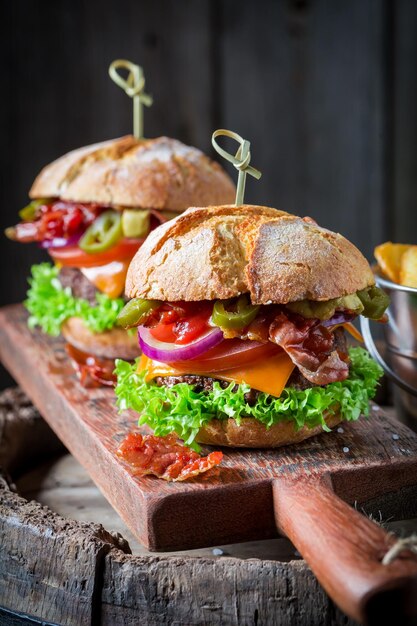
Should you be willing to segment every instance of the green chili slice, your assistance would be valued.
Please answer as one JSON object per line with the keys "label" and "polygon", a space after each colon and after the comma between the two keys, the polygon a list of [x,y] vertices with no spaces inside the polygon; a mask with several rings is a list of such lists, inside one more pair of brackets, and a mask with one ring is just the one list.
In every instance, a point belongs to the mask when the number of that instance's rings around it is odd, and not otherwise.
{"label": "green chili slice", "polygon": [[90,226],[86,231],[80,240],[78,246],[84,251],[92,254],[102,252],[112,247],[120,240],[123,235],[120,213],[112,210],[108,210],[101,214]]}
{"label": "green chili slice", "polygon": [[383,290],[376,286],[373,286],[357,292],[357,295],[363,304],[364,310],[361,314],[364,316],[374,320],[379,320],[384,314],[390,302],[390,298]]}
{"label": "green chili slice", "polygon": [[216,301],[213,308],[212,319],[213,323],[221,328],[230,329],[241,329],[246,327],[253,321],[257,314],[260,307],[255,305],[250,304],[247,295],[243,294],[237,300]]}
{"label": "green chili slice", "polygon": [[33,221],[35,218],[39,207],[50,202],[51,201],[47,199],[43,198],[41,199],[37,199],[32,201],[26,206],[20,210],[18,214],[22,221],[27,222]]}
{"label": "green chili slice", "polygon": [[322,320],[328,320],[335,314],[336,309],[346,309],[358,315],[361,314],[364,308],[357,294],[352,294],[325,301],[318,301],[304,300],[288,303],[287,303],[286,307],[293,312],[298,314],[308,319],[316,318]]}
{"label": "green chili slice", "polygon": [[161,305],[161,302],[154,300],[148,300],[136,298],[127,303],[117,317],[117,324],[126,329],[135,327],[145,320],[150,313]]}

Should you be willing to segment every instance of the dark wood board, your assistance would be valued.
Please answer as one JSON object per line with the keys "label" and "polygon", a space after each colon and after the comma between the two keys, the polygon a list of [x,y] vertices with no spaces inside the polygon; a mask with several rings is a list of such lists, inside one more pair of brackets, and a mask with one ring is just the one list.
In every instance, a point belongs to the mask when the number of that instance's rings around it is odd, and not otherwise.
{"label": "dark wood board", "polygon": [[[263,546],[264,558],[237,558],[214,556],[210,553],[158,555],[143,554],[134,556],[129,553],[129,545],[118,534],[107,532],[116,528],[107,516],[104,530],[101,510],[95,509],[90,493],[77,501],[89,509],[90,517],[76,521],[69,508],[64,516],[54,500],[49,507],[40,505],[35,494],[23,493],[21,481],[22,475],[40,470],[46,460],[63,451],[60,442],[22,391],[15,387],[0,393],[0,578],[0,625],[5,626],[26,626],[35,624],[75,626],[124,626],[128,625],[159,626],[166,624],[249,626],[255,624],[273,626],[354,626],[327,596],[304,561],[283,561],[274,549],[268,556]],[[77,478],[61,475],[57,479],[66,485]],[[6,472],[16,481],[17,491],[4,477]],[[41,601],[33,602],[35,595]]]}
{"label": "dark wood board", "polygon": [[[137,416],[129,411],[119,415],[115,406],[113,391],[108,389],[85,390],[79,383],[66,356],[62,342],[28,330],[26,323],[26,314],[20,305],[4,308],[0,313],[0,357],[71,452],[84,465],[107,498],[139,539],[152,550],[172,550],[254,539],[268,538],[276,535],[272,497],[272,479],[281,476],[314,477],[330,472],[338,494],[347,501],[358,505],[387,493],[393,497],[403,488],[417,485],[417,437],[402,425],[383,415],[374,407],[371,419],[342,425],[342,431],[313,438],[297,446],[273,451],[249,451],[225,450],[225,460],[221,467],[192,481],[183,483],[168,483],[151,477],[135,478],[115,455],[119,442],[136,423]],[[398,497],[399,515],[402,502]]]}

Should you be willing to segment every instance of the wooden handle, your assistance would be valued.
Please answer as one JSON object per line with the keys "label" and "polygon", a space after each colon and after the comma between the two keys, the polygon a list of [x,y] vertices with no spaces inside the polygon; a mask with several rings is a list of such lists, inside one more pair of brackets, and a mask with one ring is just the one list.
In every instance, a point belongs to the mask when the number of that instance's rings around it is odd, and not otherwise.
{"label": "wooden handle", "polygon": [[417,558],[410,553],[403,554],[388,565],[382,565],[382,558],[396,540],[379,526],[341,500],[332,490],[330,479],[307,477],[295,480],[276,478],[273,484],[275,518],[278,530],[289,538],[308,564],[327,593],[344,612],[361,623],[381,626],[385,624],[415,624],[417,616]]}

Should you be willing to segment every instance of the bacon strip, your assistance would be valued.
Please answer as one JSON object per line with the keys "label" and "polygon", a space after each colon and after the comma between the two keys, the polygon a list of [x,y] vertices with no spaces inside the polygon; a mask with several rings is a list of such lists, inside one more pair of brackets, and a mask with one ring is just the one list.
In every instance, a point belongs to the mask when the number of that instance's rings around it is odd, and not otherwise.
{"label": "bacon strip", "polygon": [[135,469],[135,475],[141,476],[151,474],[168,481],[184,481],[204,472],[221,463],[223,456],[222,452],[218,451],[210,453],[207,457],[202,457],[196,452],[181,443],[174,433],[164,437],[158,437],[154,435],[142,435],[137,432],[132,432],[123,440],[116,453]]}
{"label": "bacon strip", "polygon": [[101,359],[92,355],[82,352],[70,344],[66,344],[65,348],[67,353],[71,359],[74,368],[83,387],[90,388],[104,386],[115,387],[117,380],[116,375],[113,373],[114,369],[114,359]]}
{"label": "bacon strip", "polygon": [[341,359],[337,351],[334,347],[334,338],[332,333],[317,320],[309,320],[297,315],[289,316],[281,311],[270,326],[270,340],[282,347],[306,379],[317,385],[323,385],[338,381],[345,380],[349,374],[349,368],[347,363]]}

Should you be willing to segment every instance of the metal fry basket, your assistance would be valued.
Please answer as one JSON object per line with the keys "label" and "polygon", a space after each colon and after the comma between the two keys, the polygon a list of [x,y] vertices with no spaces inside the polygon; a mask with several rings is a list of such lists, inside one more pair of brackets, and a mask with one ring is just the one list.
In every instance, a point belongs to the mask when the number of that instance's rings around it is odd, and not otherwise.
{"label": "metal fry basket", "polygon": [[394,398],[399,417],[417,431],[417,289],[396,284],[380,276],[376,276],[377,285],[386,291],[391,300],[388,310],[389,322],[383,325],[383,332],[386,349],[386,354],[382,355],[374,341],[369,319],[361,317],[361,329],[367,349],[375,360],[382,366],[387,376],[395,383]]}

